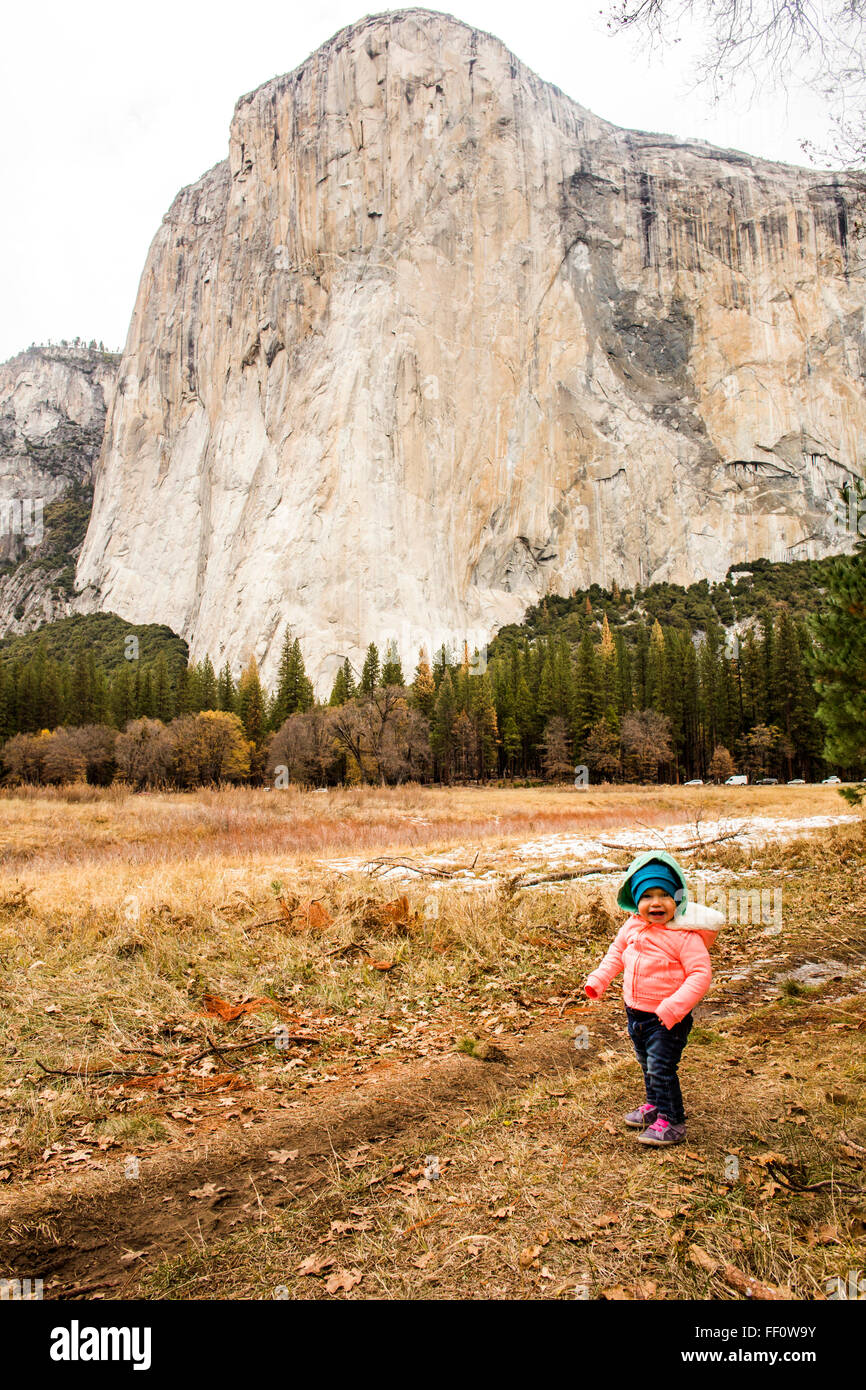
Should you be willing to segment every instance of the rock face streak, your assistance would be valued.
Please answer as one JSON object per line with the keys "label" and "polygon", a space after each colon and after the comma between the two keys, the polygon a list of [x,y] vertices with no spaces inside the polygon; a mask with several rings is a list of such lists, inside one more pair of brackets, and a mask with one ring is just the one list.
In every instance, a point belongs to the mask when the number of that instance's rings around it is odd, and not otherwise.
{"label": "rock face streak", "polygon": [[93,514],[76,573],[80,607],[108,608],[131,620],[167,622],[190,641],[193,655],[239,663],[253,651],[272,680],[286,625],[300,637],[320,694],[345,654],[357,662],[363,644],[396,638],[405,663],[444,637],[478,639],[551,589],[722,576],[729,565],[760,556],[802,558],[846,546],[831,509],[839,482],[861,471],[866,427],[866,277],[846,180],[608,125],[528,70],[497,40],[443,14],[410,10],[366,19],[338,34],[297,69],[239,100],[232,120],[229,157],[177,196],[154,240],[144,269],[98,467]]}

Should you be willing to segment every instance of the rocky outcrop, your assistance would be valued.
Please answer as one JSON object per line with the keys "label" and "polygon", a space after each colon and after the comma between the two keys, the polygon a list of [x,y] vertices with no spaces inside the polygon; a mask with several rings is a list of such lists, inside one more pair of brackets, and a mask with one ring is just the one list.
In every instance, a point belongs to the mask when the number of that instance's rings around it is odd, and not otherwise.
{"label": "rocky outcrop", "polygon": [[299,635],[320,694],[345,655],[359,663],[365,642],[395,640],[411,670],[420,643],[481,638],[547,592],[600,583],[690,582],[755,557],[806,558],[846,545],[833,519],[835,488],[861,469],[866,428],[863,254],[845,177],[758,161],[739,153],[613,127],[535,76],[497,40],[445,15],[415,9],[367,18],[339,33],[299,67],[238,101],[231,127],[229,157],[177,196],[154,240],[143,273],[96,477],[94,510],[76,575],[81,607],[106,607],[135,622],[163,621],[189,640],[193,655],[240,663],[253,651],[271,680],[286,625]]}
{"label": "rocky outcrop", "polygon": [[0,365],[0,636],[27,631],[73,611],[72,586],[74,567],[89,518],[93,467],[102,443],[108,402],[114,393],[118,355],[78,345],[32,347]]}

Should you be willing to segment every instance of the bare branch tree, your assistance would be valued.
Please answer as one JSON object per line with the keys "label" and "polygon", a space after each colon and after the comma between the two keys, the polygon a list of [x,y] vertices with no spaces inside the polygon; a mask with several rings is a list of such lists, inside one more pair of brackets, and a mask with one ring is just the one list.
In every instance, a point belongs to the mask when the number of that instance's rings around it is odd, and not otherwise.
{"label": "bare branch tree", "polygon": [[684,22],[697,22],[707,31],[707,44],[698,68],[698,79],[709,84],[717,98],[723,88],[750,76],[756,89],[769,83],[786,90],[797,78],[826,98],[836,135],[831,150],[819,150],[804,140],[801,145],[812,158],[830,159],[859,170],[866,161],[866,0],[616,0],[607,15],[610,30],[642,33],[653,42],[668,46]]}

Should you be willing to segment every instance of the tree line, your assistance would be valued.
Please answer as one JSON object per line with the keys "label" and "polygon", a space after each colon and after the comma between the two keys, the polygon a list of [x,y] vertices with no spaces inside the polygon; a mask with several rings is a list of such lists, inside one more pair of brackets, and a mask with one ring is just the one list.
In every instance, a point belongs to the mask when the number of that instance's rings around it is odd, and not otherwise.
{"label": "tree line", "polygon": [[[162,650],[152,661],[123,662],[109,674],[84,650],[68,663],[40,652],[0,669],[0,731],[6,779],[49,783],[82,780],[105,784],[117,778],[137,788],[164,786],[187,788],[226,781],[264,784],[429,781],[444,783],[498,779],[572,780],[578,768],[590,782],[720,780],[736,771],[759,777],[812,779],[827,772],[825,706],[832,705],[830,676],[816,674],[814,628],[784,607],[763,614],[740,639],[712,621],[701,634],[654,620],[615,630],[586,597],[577,635],[572,613],[568,633],[506,630],[492,643],[487,661],[466,649],[458,655],[443,646],[431,659],[423,649],[408,681],[396,650],[369,644],[360,673],[346,658],[337,671],[328,701],[316,701],[297,636],[286,635],[275,688],[267,692],[252,658],[236,681],[227,661],[218,673],[210,661],[171,663]],[[840,569],[838,603],[831,594],[818,649],[827,660],[828,644],[852,641],[845,617],[864,562],[852,556],[855,578]],[[859,772],[866,749],[837,743],[832,754],[842,772]]]}

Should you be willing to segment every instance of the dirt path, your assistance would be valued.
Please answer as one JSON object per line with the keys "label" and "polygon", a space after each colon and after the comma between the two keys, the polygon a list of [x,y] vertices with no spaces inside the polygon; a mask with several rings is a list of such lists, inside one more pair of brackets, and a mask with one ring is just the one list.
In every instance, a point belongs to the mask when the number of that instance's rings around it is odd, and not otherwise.
{"label": "dirt path", "polygon": [[[118,1176],[59,1179],[0,1207],[4,1229],[0,1239],[0,1269],[5,1277],[43,1277],[46,1297],[118,1297],[130,1279],[130,1267],[122,1261],[129,1251],[173,1255],[293,1201],[296,1194],[328,1179],[330,1166],[350,1159],[359,1146],[369,1146],[368,1160],[392,1152],[395,1140],[402,1152],[415,1151],[444,1128],[490,1106],[500,1096],[525,1087],[537,1077],[586,1067],[593,1052],[574,1049],[572,1024],[564,1017],[554,1029],[548,1026],[528,1039],[499,1038],[502,1058],[484,1062],[457,1052],[434,1062],[391,1065],[368,1073],[360,1090],[334,1095],[259,1126],[254,1136],[220,1136],[217,1143],[180,1158],[170,1151],[141,1162],[139,1180],[126,1179],[118,1162]],[[594,1014],[591,1034],[600,1044],[622,1043],[623,1026]],[[268,1160],[269,1150],[298,1150],[298,1157],[281,1169]],[[213,1194],[195,1198],[190,1193],[204,1190]]]}
{"label": "dirt path", "polygon": [[[595,1068],[599,1048],[614,1047],[626,1057],[632,1054],[620,1010],[580,1010],[579,1019],[590,1026],[591,1047],[577,1050],[573,1043],[576,1009],[568,1009],[562,1018],[553,1009],[523,1036],[497,1037],[498,1060],[481,1061],[460,1053],[420,1062],[373,1065],[357,1088],[334,1093],[262,1123],[251,1135],[222,1132],[190,1154],[168,1149],[140,1161],[139,1178],[126,1178],[121,1160],[112,1175],[66,1175],[0,1204],[0,1271],[3,1277],[43,1277],[45,1298],[119,1298],[135,1283],[138,1259],[177,1255],[228,1234],[239,1222],[258,1222],[352,1164],[360,1148],[366,1163],[418,1154],[442,1132],[540,1078]],[[694,1010],[704,1024],[739,1010],[766,993],[767,980],[741,980]],[[273,1151],[297,1150],[297,1157],[282,1165],[268,1157]]]}

